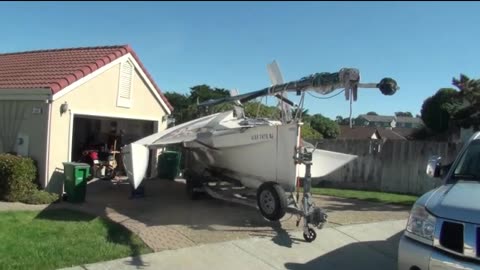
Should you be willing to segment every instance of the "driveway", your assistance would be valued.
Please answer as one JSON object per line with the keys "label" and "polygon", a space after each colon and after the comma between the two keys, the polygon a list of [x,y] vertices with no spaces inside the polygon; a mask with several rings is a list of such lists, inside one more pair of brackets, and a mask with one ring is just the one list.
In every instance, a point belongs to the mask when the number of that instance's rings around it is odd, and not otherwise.
{"label": "driveway", "polygon": [[[189,200],[184,192],[185,186],[181,181],[155,180],[146,181],[145,198],[129,199],[130,189],[129,184],[123,183],[113,184],[107,181],[97,181],[88,185],[86,202],[79,205],[73,205],[62,202],[49,208],[65,207],[74,208],[97,215],[106,216],[116,222],[120,223],[141,237],[143,241],[155,251],[177,249],[199,245],[251,238],[263,239],[279,241],[292,233],[301,231],[295,225],[296,217],[288,214],[279,222],[269,222],[262,217],[258,210],[244,206],[208,198],[196,201]],[[355,200],[319,196],[314,198],[317,205],[326,209],[329,215],[329,222],[326,228],[350,224],[359,224],[390,220],[405,220],[408,216],[409,207],[388,205]]]}
{"label": "driveway", "polygon": [[399,221],[386,221],[377,223],[349,225],[327,228],[318,232],[317,240],[311,243],[307,243],[301,238],[301,233],[297,232],[274,239],[253,238],[212,244],[148,254],[140,257],[130,257],[112,261],[74,267],[69,270],[132,269],[222,269],[284,269],[297,270],[330,269],[343,270],[358,269],[362,270],[379,269],[396,269],[396,258],[398,241],[406,224],[405,220]]}

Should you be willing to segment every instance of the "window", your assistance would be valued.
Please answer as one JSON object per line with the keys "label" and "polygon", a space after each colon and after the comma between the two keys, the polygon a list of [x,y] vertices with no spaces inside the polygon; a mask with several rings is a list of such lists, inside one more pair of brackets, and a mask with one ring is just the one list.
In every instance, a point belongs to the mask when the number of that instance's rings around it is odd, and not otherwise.
{"label": "window", "polygon": [[474,140],[467,148],[466,152],[463,155],[454,172],[456,174],[462,175],[463,176],[458,178],[466,178],[463,180],[479,180],[480,176],[480,140]]}
{"label": "window", "polygon": [[121,64],[120,69],[119,84],[117,102],[117,106],[122,107],[127,107],[127,108],[131,107],[132,99],[133,76],[134,71],[134,67],[132,63],[128,60]]}

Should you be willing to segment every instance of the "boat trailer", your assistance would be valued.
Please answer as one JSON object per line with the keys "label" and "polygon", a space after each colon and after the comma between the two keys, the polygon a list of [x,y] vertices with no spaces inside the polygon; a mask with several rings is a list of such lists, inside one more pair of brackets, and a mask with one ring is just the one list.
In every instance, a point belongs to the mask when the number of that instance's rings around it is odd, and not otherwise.
{"label": "boat trailer", "polygon": [[[313,202],[311,191],[312,182],[311,175],[312,157],[317,146],[310,152],[304,147],[296,147],[293,162],[298,165],[305,164],[305,174],[304,178],[299,178],[296,190],[296,195],[292,192],[287,196],[283,188],[274,182],[267,182],[263,184],[256,190],[245,187],[237,180],[223,174],[222,171],[214,168],[205,169],[201,176],[188,169],[184,172],[184,177],[186,181],[186,191],[190,198],[194,200],[199,199],[201,194],[205,193],[214,198],[255,208],[261,211],[263,216],[271,221],[277,221],[281,219],[286,212],[297,216],[296,226],[298,227],[303,218],[303,236],[306,242],[313,242],[316,238],[316,233],[314,228],[322,229],[328,218],[327,214]],[[266,192],[268,188],[262,188],[262,186],[270,187],[275,187],[276,195]],[[299,201],[299,188],[301,188],[303,193],[301,201]],[[279,211],[280,214],[269,217],[274,211]],[[276,196],[280,197],[275,200]]]}

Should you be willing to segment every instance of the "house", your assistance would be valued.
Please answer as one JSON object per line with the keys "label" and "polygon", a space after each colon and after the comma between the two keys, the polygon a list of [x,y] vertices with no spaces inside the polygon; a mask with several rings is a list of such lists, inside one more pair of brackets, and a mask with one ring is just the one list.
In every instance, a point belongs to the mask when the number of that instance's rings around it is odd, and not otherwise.
{"label": "house", "polygon": [[355,121],[355,125],[358,126],[382,127],[387,128],[420,128],[424,126],[423,122],[420,118],[410,117],[391,116],[375,115],[371,115],[363,114],[359,115]]}
{"label": "house", "polygon": [[351,129],[349,126],[341,125],[340,128],[340,133],[336,139],[347,140],[379,140],[383,141],[390,140],[406,140],[405,137],[390,129],[377,127],[365,127],[353,126]]}
{"label": "house", "polygon": [[32,157],[37,163],[41,186],[54,191],[63,180],[63,162],[76,161],[80,158],[83,148],[93,143],[105,143],[110,149],[115,145],[117,150],[123,145],[166,128],[167,120],[173,109],[136,54],[129,45],[77,48],[32,51],[0,54],[0,152],[16,152],[21,155]]}
{"label": "house", "polygon": [[424,125],[423,120],[422,122],[421,118],[415,117],[404,117],[396,116],[396,126],[394,127],[401,128],[414,128],[414,129],[423,127]]}
{"label": "house", "polygon": [[357,126],[353,126],[351,129],[350,126],[340,125],[340,133],[336,139],[339,140],[360,140],[369,142],[369,153],[380,152],[382,148],[384,143],[388,140],[407,140],[407,139],[394,131],[392,129],[379,127],[374,127],[366,126],[368,127]]}
{"label": "house", "polygon": [[355,120],[355,125],[358,126],[362,126],[367,127],[365,126],[374,127],[395,127],[396,125],[396,121],[395,116],[389,116],[373,115],[369,115],[363,114],[358,116]]}

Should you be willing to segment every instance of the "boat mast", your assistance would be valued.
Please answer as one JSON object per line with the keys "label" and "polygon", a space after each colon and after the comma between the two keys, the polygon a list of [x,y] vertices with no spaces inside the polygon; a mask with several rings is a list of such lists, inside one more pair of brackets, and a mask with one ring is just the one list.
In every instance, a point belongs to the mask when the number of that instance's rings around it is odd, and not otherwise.
{"label": "boat mast", "polygon": [[[199,107],[216,105],[227,102],[238,101],[244,103],[262,96],[274,96],[284,101],[289,100],[282,96],[282,93],[289,92],[294,92],[299,95],[306,91],[312,90],[319,94],[326,95],[338,89],[344,89],[347,95],[351,93],[355,98],[358,88],[377,88],[385,95],[393,95],[399,88],[395,80],[391,78],[384,78],[378,83],[360,83],[360,77],[358,69],[350,68],[342,68],[339,72],[331,73],[324,72],[322,73],[316,73],[298,80],[276,85],[259,90],[240,95],[232,96],[204,102],[199,104]],[[293,101],[289,103],[293,105]]]}

